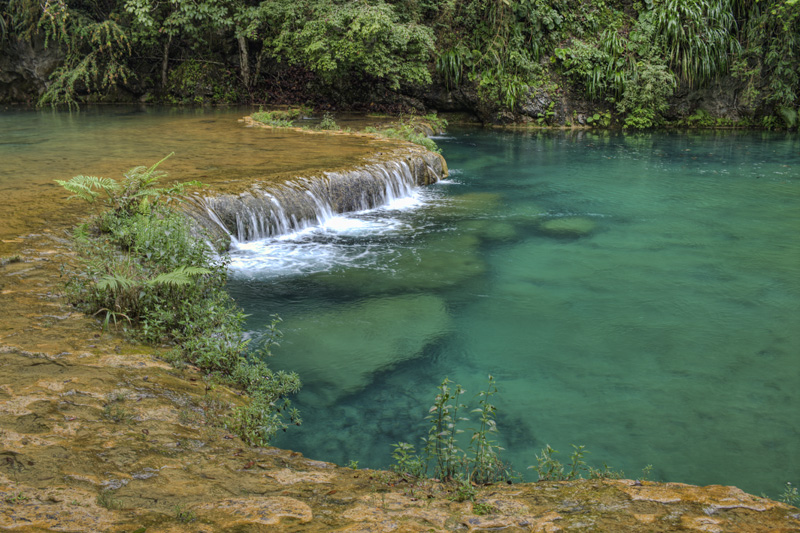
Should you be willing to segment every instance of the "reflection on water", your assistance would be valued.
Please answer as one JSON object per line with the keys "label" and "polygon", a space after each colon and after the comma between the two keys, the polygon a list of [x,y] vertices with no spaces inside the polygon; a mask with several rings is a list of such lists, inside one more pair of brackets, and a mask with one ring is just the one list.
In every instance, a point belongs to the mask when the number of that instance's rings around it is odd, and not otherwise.
{"label": "reflection on water", "polygon": [[441,379],[446,376],[476,394],[490,372],[497,378],[499,423],[506,458],[520,471],[536,461],[533,454],[549,443],[567,459],[571,443],[587,445],[593,464],[605,462],[634,478],[650,463],[657,479],[704,484],[735,484],[751,492],[775,494],[786,481],[800,482],[800,467],[796,455],[800,406],[800,312],[800,143],[797,137],[769,134],[537,135],[490,133],[467,130],[439,140],[453,173],[451,179],[421,191],[411,209],[391,208],[348,216],[331,225],[275,240],[252,243],[235,252],[233,293],[250,314],[254,331],[279,312],[284,336],[271,365],[298,370],[306,384],[298,399],[306,425],[285,435],[277,444],[340,463],[358,459],[360,466],[388,466],[392,443],[404,440],[418,445],[426,430],[422,422]]}

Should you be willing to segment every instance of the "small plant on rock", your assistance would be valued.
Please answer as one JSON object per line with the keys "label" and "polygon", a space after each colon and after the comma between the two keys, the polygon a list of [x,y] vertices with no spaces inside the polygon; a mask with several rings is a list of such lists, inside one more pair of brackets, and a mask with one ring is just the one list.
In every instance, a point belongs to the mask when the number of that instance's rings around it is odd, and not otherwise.
{"label": "small plant on rock", "polygon": [[333,115],[329,112],[325,112],[320,122],[317,126],[317,130],[323,130],[328,131],[339,130],[340,128],[336,122]]}
{"label": "small plant on rock", "polygon": [[781,494],[778,499],[782,502],[794,506],[800,505],[800,495],[797,488],[793,486],[790,482],[787,482],[782,493]]}

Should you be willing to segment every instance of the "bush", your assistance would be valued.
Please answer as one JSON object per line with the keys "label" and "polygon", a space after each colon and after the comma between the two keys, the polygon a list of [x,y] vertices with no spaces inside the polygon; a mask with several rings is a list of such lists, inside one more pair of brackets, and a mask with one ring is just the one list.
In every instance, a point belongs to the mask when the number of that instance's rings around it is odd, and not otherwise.
{"label": "bush", "polygon": [[275,322],[269,326],[267,343],[260,353],[250,354],[242,329],[245,316],[225,291],[227,258],[217,258],[203,240],[195,237],[184,217],[170,207],[189,184],[158,188],[155,183],[165,174],[155,171],[160,162],[150,168],[138,167],[128,172],[121,183],[105,178],[81,176],[59,183],[79,197],[92,203],[105,191],[107,209],[97,215],[77,231],[75,241],[81,257],[81,269],[73,273],[66,287],[69,300],[89,314],[102,316],[105,327],[122,323],[129,337],[151,343],[173,345],[179,361],[189,362],[242,388],[251,398],[249,405],[236,411],[230,424],[249,444],[266,445],[275,432],[299,421],[298,413],[289,407],[288,396],[300,389],[299,379],[292,373],[273,373],[260,358],[269,355],[270,342],[278,335]]}
{"label": "bush", "polygon": [[259,111],[252,114],[251,118],[256,121],[261,123],[275,127],[294,127],[294,120],[298,118],[301,114],[301,109],[289,109],[285,111],[275,110],[277,111]]}
{"label": "bush", "polygon": [[434,141],[428,137],[427,133],[430,132],[434,133],[443,131],[447,125],[447,121],[439,117],[435,114],[431,114],[421,117],[413,117],[401,119],[397,122],[388,127],[380,129],[367,127],[364,131],[367,133],[374,133],[388,138],[405,140],[422,146],[431,151],[438,153],[441,151]]}
{"label": "bush", "polygon": [[418,455],[413,445],[403,442],[395,444],[392,455],[396,462],[392,467],[394,471],[418,477],[426,475],[431,466],[435,478],[454,483],[458,487],[469,487],[471,483],[482,484],[509,480],[514,477],[508,466],[500,460],[498,452],[503,449],[494,440],[498,432],[495,420],[495,406],[489,401],[497,391],[493,377],[489,376],[487,390],[478,393],[480,407],[471,411],[478,414],[478,427],[472,429],[469,452],[465,452],[459,445],[460,423],[470,421],[462,415],[468,406],[460,403],[465,391],[460,385],[454,385],[446,377],[439,386],[437,395],[426,419],[429,423],[428,436],[423,439],[425,443],[422,455]]}

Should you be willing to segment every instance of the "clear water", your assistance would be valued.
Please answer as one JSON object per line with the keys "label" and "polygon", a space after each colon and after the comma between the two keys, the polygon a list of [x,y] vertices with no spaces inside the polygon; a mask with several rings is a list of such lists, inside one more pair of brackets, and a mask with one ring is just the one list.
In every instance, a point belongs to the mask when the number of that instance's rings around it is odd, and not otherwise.
{"label": "clear water", "polygon": [[[464,386],[471,403],[490,373],[498,380],[498,424],[505,457],[530,480],[536,453],[549,442],[566,462],[571,443],[587,445],[590,464],[606,464],[636,478],[651,463],[654,479],[702,484],[733,484],[751,492],[775,495],[786,481],[800,482],[800,358],[800,141],[797,136],[753,133],[619,135],[502,133],[464,129],[438,140],[452,171],[451,178],[387,208],[331,219],[325,226],[273,240],[249,244],[234,252],[232,293],[247,310],[254,337],[273,312],[283,317],[281,345],[273,350],[272,367],[298,370],[305,385],[295,402],[303,412],[304,426],[290,429],[275,444],[343,464],[356,459],[360,466],[385,467],[391,463],[391,444],[402,440],[418,445],[426,430],[423,419],[444,376]],[[561,223],[577,229],[572,233],[557,229]]]}
{"label": "clear water", "polygon": [[145,106],[99,106],[86,108],[78,112],[11,110],[0,111],[0,195],[3,199],[0,227],[0,252],[3,242],[41,229],[69,226],[86,212],[86,206],[80,202],[65,200],[69,196],[53,179],[65,180],[80,174],[119,178],[124,171],[138,165],[152,165],[171,153],[175,154],[158,167],[168,173],[170,179],[185,181],[198,180],[209,186],[223,188],[232,183],[255,179],[268,180],[288,175],[304,175],[348,164],[375,151],[365,139],[318,134],[311,143],[308,137],[286,130],[272,130],[245,127],[238,120],[254,110],[247,108],[161,108]]}
{"label": "clear water", "polygon": [[[499,424],[506,457],[523,473],[546,442],[567,455],[570,443],[586,444],[595,464],[605,462],[634,478],[646,464],[653,464],[655,478],[685,482],[737,484],[750,492],[776,494],[785,481],[800,482],[797,445],[800,428],[800,236],[799,182],[800,144],[797,135],[755,134],[603,136],[558,134],[540,135],[455,131],[439,142],[453,171],[452,178],[386,209],[335,219],[302,235],[250,244],[235,253],[233,292],[248,309],[254,334],[277,311],[283,318],[284,338],[271,364],[301,371],[306,386],[298,398],[306,422],[276,442],[318,458],[378,467],[390,464],[390,444],[402,440],[417,444],[425,429],[423,419],[443,376],[465,385],[470,400],[491,371],[499,383]],[[300,149],[292,135],[243,128],[236,120],[250,110],[182,110],[103,107],[72,113],[0,111],[0,255],[10,253],[20,234],[68,226],[86,211],[51,181],[83,173],[115,177],[134,165],[153,163],[173,150],[176,154],[161,166],[174,178],[212,182],[256,178],[305,165],[314,168],[365,149],[322,135]],[[544,222],[574,217],[590,221],[595,227],[580,239],[554,235],[541,229]]]}

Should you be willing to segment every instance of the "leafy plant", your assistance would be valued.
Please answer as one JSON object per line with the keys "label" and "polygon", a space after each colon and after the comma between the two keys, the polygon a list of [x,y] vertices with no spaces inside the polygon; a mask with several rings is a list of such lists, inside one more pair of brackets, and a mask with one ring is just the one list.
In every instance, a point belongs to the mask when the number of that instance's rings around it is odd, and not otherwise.
{"label": "leafy plant", "polygon": [[[265,344],[260,350],[250,351],[242,330],[245,316],[225,291],[227,275],[226,258],[217,256],[204,239],[197,239],[184,216],[170,208],[190,184],[177,184],[164,188],[155,185],[164,173],[155,171],[159,163],[150,167],[137,167],[128,171],[122,181],[82,176],[59,182],[76,196],[92,203],[105,194],[106,210],[97,214],[83,230],[76,232],[76,245],[82,259],[81,268],[72,275],[67,285],[68,299],[89,314],[103,314],[105,326],[121,322],[127,325],[126,334],[146,342],[173,345],[172,360],[189,362],[210,373],[219,373],[223,380],[242,388],[250,398],[248,405],[235,409],[226,424],[250,444],[265,445],[276,432],[301,421],[297,411],[291,408],[287,397],[300,389],[300,382],[295,373],[273,372],[264,361],[279,334],[276,320],[267,327]],[[120,407],[108,404],[106,416],[121,420],[125,417]]]}
{"label": "leafy plant", "polygon": [[509,466],[501,461],[498,454],[502,449],[493,437],[497,434],[495,415],[496,408],[491,402],[491,397],[498,392],[493,377],[489,376],[488,389],[478,393],[479,407],[471,411],[477,414],[478,425],[472,431],[468,454],[460,447],[460,436],[464,431],[458,426],[469,419],[459,415],[468,407],[461,403],[465,390],[459,385],[455,385],[446,377],[439,386],[437,394],[426,418],[429,422],[427,436],[422,439],[425,444],[421,455],[417,453],[413,445],[405,442],[394,444],[392,455],[395,461],[392,470],[398,473],[419,477],[426,476],[432,466],[433,477],[462,487],[456,491],[464,492],[474,486],[514,478]]}
{"label": "leafy plant", "polygon": [[116,423],[128,422],[132,419],[132,415],[129,414],[125,408],[117,404],[111,403],[105,405],[103,411],[103,417]]}
{"label": "leafy plant", "polygon": [[602,470],[588,465],[583,458],[587,452],[584,445],[579,446],[572,444],[573,450],[568,464],[563,464],[553,456],[558,453],[548,444],[535,456],[538,464],[527,467],[537,472],[539,481],[560,481],[578,479],[582,478],[585,472],[591,479],[619,479],[623,476],[622,472],[612,470],[604,463]]}
{"label": "leafy plant", "polygon": [[295,119],[300,116],[301,111],[298,109],[291,109],[284,111],[277,110],[275,111],[259,111],[251,115],[252,119],[258,122],[269,125],[273,127],[293,127]]}
{"label": "leafy plant", "polygon": [[[292,63],[300,63],[330,83],[354,75],[380,79],[393,89],[398,89],[401,83],[426,84],[432,81],[426,64],[434,49],[434,37],[431,28],[408,21],[401,21],[396,7],[382,1],[334,3],[320,0],[305,0],[297,3],[294,9],[286,7],[278,8],[285,16],[281,30],[274,40],[274,51],[286,55]],[[297,20],[299,14],[304,20]]]}
{"label": "leafy plant", "polygon": [[492,397],[497,391],[493,376],[489,375],[487,389],[478,393],[480,407],[471,411],[478,416],[479,425],[473,431],[470,443],[470,450],[472,454],[469,481],[481,484],[495,481],[499,478],[504,477],[504,466],[497,453],[503,450],[492,437],[498,433],[495,417],[496,407],[490,402]]}
{"label": "leafy plant", "polygon": [[100,506],[109,510],[115,510],[122,509],[122,503],[120,500],[113,498],[113,493],[109,490],[102,490],[96,499],[96,503]]}
{"label": "leafy plant", "polygon": [[797,488],[792,486],[791,482],[787,482],[781,494],[778,498],[781,502],[794,506],[800,505],[800,495]]}
{"label": "leafy plant", "polygon": [[379,129],[372,127],[365,128],[365,133],[373,133],[388,138],[405,140],[422,146],[431,151],[438,153],[441,151],[435,142],[427,136],[427,131],[443,131],[447,124],[446,120],[438,117],[435,113],[421,117],[415,117],[401,118],[390,126]]}
{"label": "leafy plant", "polygon": [[726,70],[729,64],[729,57],[740,52],[740,47],[731,30],[735,23],[730,0],[663,0],[655,5],[655,22],[658,33],[665,38],[668,59],[671,67],[678,72],[681,79],[696,87]]}
{"label": "leafy plant", "polygon": [[426,419],[430,420],[430,424],[427,438],[423,439],[425,443],[425,454],[434,462],[434,476],[445,481],[454,479],[463,467],[466,461],[465,453],[457,446],[457,435],[464,432],[458,426],[458,422],[468,419],[459,416],[459,411],[467,406],[459,403],[460,398],[465,391],[459,384],[451,388],[452,382],[446,377],[440,385],[438,393]]}
{"label": "leafy plant", "polygon": [[455,489],[450,499],[457,502],[474,501],[477,491],[471,482],[460,473],[452,480],[454,483]]}
{"label": "leafy plant", "polygon": [[196,515],[193,511],[184,509],[181,505],[176,505],[175,508],[176,519],[181,523],[188,523],[192,522],[196,520]]}
{"label": "leafy plant", "polygon": [[617,104],[617,110],[625,114],[624,127],[634,129],[647,129],[660,123],[661,115],[668,107],[668,98],[672,95],[677,83],[673,74],[663,65],[647,62],[643,62],[638,65],[637,70],[627,82],[621,99]]}
{"label": "leafy plant", "polygon": [[473,514],[481,516],[492,514],[497,512],[497,508],[487,503],[479,502],[473,503]]}
{"label": "leafy plant", "polygon": [[60,45],[65,55],[64,60],[51,76],[46,90],[41,94],[38,104],[55,106],[60,105],[77,106],[79,94],[94,91],[108,91],[121,83],[125,83],[133,75],[126,62],[132,52],[130,40],[126,29],[113,19],[93,20],[80,11],[73,9],[63,0],[58,0],[42,4],[41,16],[36,27],[42,30],[45,36],[45,46],[53,41]]}
{"label": "leafy plant", "polygon": [[421,477],[425,475],[427,468],[425,460],[416,454],[415,446],[405,442],[400,442],[392,445],[393,449],[392,456],[395,462],[391,467],[391,470],[399,474],[407,474],[413,477]]}
{"label": "leafy plant", "polygon": [[8,494],[4,499],[5,502],[11,505],[20,504],[30,500],[30,498],[22,492],[18,491],[19,492]]}
{"label": "leafy plant", "polygon": [[322,130],[328,131],[333,130],[338,130],[340,129],[338,125],[335,121],[334,116],[330,113],[326,112],[323,117],[319,124],[317,125],[317,129]]}

